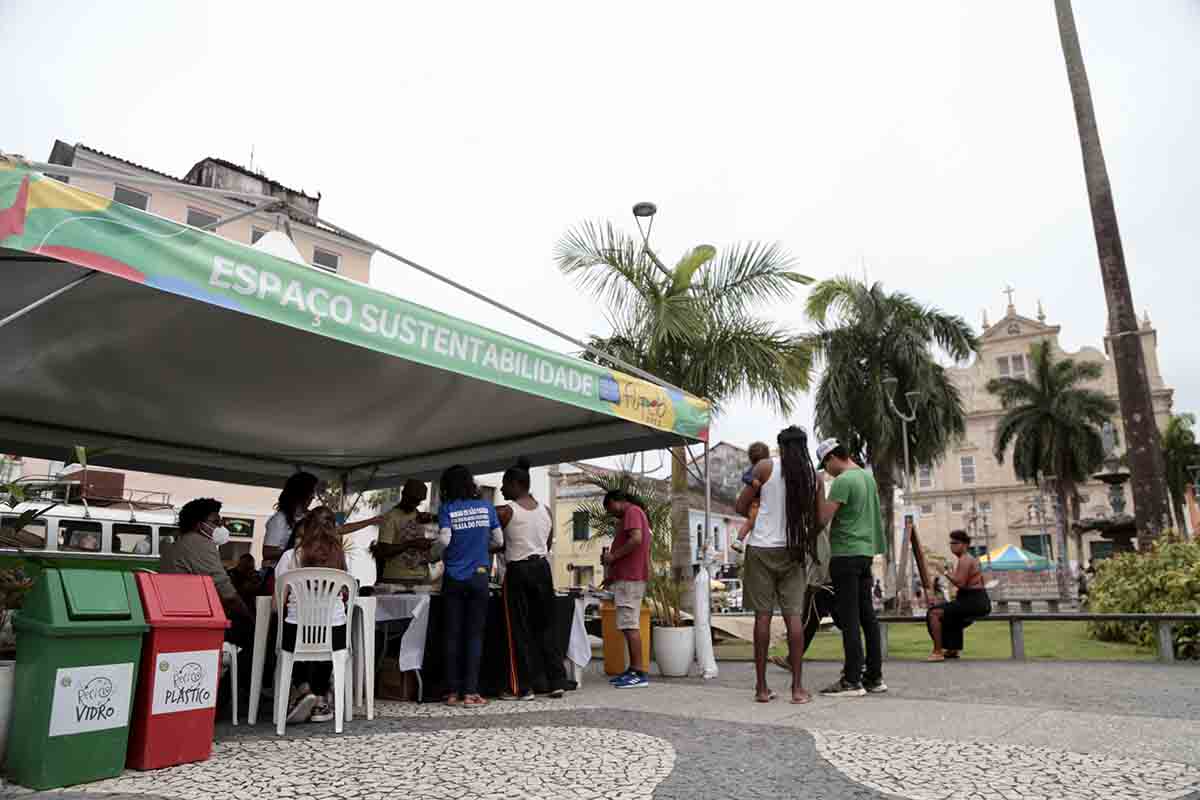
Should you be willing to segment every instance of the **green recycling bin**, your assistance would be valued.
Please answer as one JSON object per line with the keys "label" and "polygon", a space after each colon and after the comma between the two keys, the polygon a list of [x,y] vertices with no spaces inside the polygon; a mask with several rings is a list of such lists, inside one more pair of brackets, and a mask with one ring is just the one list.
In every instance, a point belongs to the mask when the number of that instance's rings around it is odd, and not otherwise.
{"label": "green recycling bin", "polygon": [[7,759],[7,775],[12,782],[35,789],[57,788],[119,775],[125,766],[130,716],[144,632],[148,629],[132,573],[82,568],[47,567],[31,589],[13,623],[18,643],[13,712]]}

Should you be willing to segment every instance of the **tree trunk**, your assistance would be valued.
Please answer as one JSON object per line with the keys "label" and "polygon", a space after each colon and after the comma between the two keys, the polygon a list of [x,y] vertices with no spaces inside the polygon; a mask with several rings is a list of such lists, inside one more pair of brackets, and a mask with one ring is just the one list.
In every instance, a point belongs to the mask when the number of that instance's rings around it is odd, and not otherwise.
{"label": "tree trunk", "polygon": [[1065,601],[1069,598],[1067,579],[1069,573],[1067,543],[1067,533],[1069,509],[1068,489],[1061,482],[1056,482],[1056,501],[1057,505],[1056,522],[1056,543],[1057,557],[1056,575],[1058,592],[1060,599]]}
{"label": "tree trunk", "polygon": [[685,448],[680,447],[671,449],[671,491],[670,495],[671,507],[672,537],[671,564],[673,577],[677,583],[684,582],[690,583],[692,576],[692,551],[689,516],[689,508],[688,475],[686,463],[687,455]]}
{"label": "tree trunk", "polygon": [[884,598],[891,597],[895,603],[897,585],[897,578],[896,574],[897,558],[896,552],[900,543],[894,540],[896,531],[894,508],[895,481],[890,470],[874,464],[874,476],[878,487],[881,513],[887,548],[884,557]]}
{"label": "tree trunk", "polygon": [[1073,488],[1071,498],[1071,502],[1070,506],[1071,510],[1071,525],[1070,530],[1077,558],[1078,569],[1083,570],[1086,563],[1083,544],[1083,533],[1079,530],[1078,525],[1081,518],[1081,508],[1080,497],[1077,488]]}
{"label": "tree trunk", "polygon": [[1087,77],[1070,0],[1055,0],[1059,31],[1076,116],[1084,170],[1108,311],[1109,342],[1117,376],[1119,401],[1126,440],[1139,548],[1145,550],[1160,533],[1169,514],[1164,463],[1146,369],[1110,184],[1102,150]]}
{"label": "tree trunk", "polygon": [[1173,495],[1172,500],[1173,513],[1175,524],[1175,531],[1180,540],[1187,540],[1187,528],[1183,498],[1174,496]]}

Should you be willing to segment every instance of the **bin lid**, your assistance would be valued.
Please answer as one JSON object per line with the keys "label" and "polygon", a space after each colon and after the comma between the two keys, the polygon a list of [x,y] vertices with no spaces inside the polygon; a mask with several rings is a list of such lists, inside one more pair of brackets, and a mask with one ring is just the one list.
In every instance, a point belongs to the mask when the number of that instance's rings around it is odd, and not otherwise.
{"label": "bin lid", "polygon": [[211,577],[206,575],[136,573],[135,578],[147,621],[152,627],[225,628],[229,626],[221,601]]}
{"label": "bin lid", "polygon": [[131,616],[130,601],[126,589],[125,576],[119,572],[91,569],[71,569],[60,572],[69,617],[71,621],[106,620],[129,620]]}
{"label": "bin lid", "polygon": [[46,567],[35,581],[12,622],[19,639],[23,635],[67,638],[139,635],[146,630],[141,602],[131,573],[104,569]]}

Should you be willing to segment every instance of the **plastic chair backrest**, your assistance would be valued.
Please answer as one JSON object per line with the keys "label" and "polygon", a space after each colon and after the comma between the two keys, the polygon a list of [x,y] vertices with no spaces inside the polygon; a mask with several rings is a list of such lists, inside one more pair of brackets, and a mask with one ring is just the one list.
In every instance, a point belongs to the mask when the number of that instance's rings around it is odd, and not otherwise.
{"label": "plastic chair backrest", "polygon": [[[282,618],[286,620],[288,592],[296,597],[297,633],[294,653],[298,655],[306,653],[329,653],[333,651],[332,637],[336,604],[343,604],[342,593],[346,593],[350,603],[344,604],[349,622],[356,582],[349,573],[337,569],[310,567],[287,571],[276,587],[276,606],[280,611]],[[281,646],[283,623],[278,626],[277,647]]]}

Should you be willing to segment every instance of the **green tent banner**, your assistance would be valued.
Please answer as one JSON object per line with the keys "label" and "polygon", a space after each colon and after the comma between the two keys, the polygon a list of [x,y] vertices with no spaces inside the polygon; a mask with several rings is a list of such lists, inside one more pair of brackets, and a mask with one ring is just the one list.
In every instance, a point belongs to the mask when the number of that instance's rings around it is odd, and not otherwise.
{"label": "green tent banner", "polygon": [[0,156],[0,247],[42,255],[195,300],[437,368],[625,419],[696,440],[707,440],[710,408],[705,401],[602,366],[547,350],[407,301],[331,273],[292,262],[79,189],[27,169]]}

